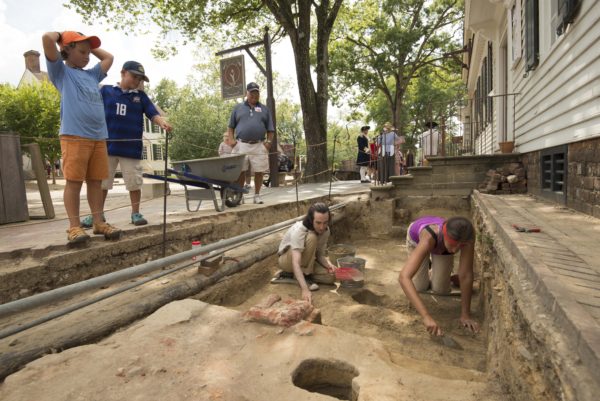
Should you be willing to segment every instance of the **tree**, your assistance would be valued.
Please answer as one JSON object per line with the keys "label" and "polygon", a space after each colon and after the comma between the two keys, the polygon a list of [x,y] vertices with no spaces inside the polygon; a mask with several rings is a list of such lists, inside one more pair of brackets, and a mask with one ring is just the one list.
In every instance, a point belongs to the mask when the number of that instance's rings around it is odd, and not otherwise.
{"label": "tree", "polygon": [[[417,78],[413,79],[407,88],[401,111],[400,124],[398,128],[404,133],[406,140],[404,147],[413,147],[419,140],[419,136],[425,129],[425,123],[429,121],[440,123],[444,120],[448,124],[455,117],[458,110],[459,104],[465,93],[465,88],[460,76],[460,65],[448,71],[431,67],[421,69]],[[367,101],[368,119],[377,122],[378,126],[382,126],[384,122],[392,120],[389,105],[383,93],[379,92]],[[448,130],[444,130],[449,134],[457,134]]]}
{"label": "tree", "polygon": [[353,89],[358,94],[352,98],[361,103],[365,97],[360,94],[369,94],[375,89],[385,97],[392,119],[393,125],[401,129],[403,125],[402,108],[406,92],[411,82],[424,67],[447,69],[455,67],[443,54],[460,49],[459,24],[462,20],[463,0],[366,0],[354,4],[345,10],[339,19],[335,34],[339,40],[333,41],[332,48],[331,72],[336,93],[346,93]]}
{"label": "tree", "polygon": [[60,119],[60,95],[51,83],[44,81],[39,85],[25,85],[19,88],[15,88],[7,84],[0,85],[0,131],[6,131],[18,133],[21,137],[21,143],[26,144],[35,142],[39,144],[42,155],[53,164],[60,159],[61,155],[59,139]]}
{"label": "tree", "polygon": [[148,94],[153,100],[154,104],[158,105],[165,113],[167,113],[175,108],[175,107],[179,101],[179,88],[174,80],[168,79],[163,78],[157,85],[157,86],[148,90]]}
{"label": "tree", "polygon": [[[329,97],[329,39],[343,0],[299,1],[277,0],[212,0],[177,2],[166,2],[162,0],[125,0],[117,2],[109,0],[70,0],[71,7],[89,21],[105,20],[117,28],[131,32],[132,26],[139,25],[157,24],[165,34],[172,31],[180,32],[187,40],[196,41],[202,33],[204,39],[216,36],[231,38],[234,32],[239,35],[233,37],[240,40],[235,45],[257,41],[258,31],[266,24],[276,22],[290,39],[294,54],[305,135],[310,150],[307,154],[307,174],[314,181],[324,181],[329,177],[321,172],[327,170],[327,112]],[[313,36],[312,21],[316,22],[314,53],[311,53],[311,40]],[[316,77],[316,85],[312,80],[313,67]],[[317,61],[314,66],[311,60]]]}
{"label": "tree", "polygon": [[212,157],[217,156],[217,152],[223,133],[227,131],[227,124],[234,102],[226,102],[214,94],[201,96],[195,95],[188,86],[182,90],[185,94],[180,93],[178,106],[169,111],[169,121],[172,125],[174,134],[170,143],[169,152],[172,160],[182,160]]}

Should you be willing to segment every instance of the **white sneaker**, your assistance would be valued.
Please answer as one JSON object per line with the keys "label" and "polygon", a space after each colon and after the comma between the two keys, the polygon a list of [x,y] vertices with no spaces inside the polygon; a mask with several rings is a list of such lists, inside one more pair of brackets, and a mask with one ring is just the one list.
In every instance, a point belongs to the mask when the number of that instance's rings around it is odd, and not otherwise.
{"label": "white sneaker", "polygon": [[255,194],[254,197],[254,204],[262,204],[264,203],[261,198],[260,195],[261,194]]}

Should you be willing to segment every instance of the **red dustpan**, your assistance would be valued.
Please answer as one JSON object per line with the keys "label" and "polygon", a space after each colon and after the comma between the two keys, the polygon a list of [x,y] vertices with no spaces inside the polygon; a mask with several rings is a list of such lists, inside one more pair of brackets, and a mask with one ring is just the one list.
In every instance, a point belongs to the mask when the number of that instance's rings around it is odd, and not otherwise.
{"label": "red dustpan", "polygon": [[337,281],[363,281],[364,277],[363,273],[359,270],[354,268],[348,267],[341,267],[336,269],[335,273]]}

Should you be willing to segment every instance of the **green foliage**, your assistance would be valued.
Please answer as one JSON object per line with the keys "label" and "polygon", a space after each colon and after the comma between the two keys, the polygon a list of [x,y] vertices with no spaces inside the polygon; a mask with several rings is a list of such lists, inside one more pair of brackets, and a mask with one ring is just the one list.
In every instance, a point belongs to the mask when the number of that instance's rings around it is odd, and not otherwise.
{"label": "green foliage", "polygon": [[[328,166],[331,167],[332,163],[340,169],[342,161],[347,160],[355,161],[357,156],[357,138],[359,134],[359,126],[341,125],[333,123],[328,126]],[[335,156],[334,153],[334,142],[335,144]]]}
{"label": "green foliage", "polygon": [[[179,160],[215,157],[224,132],[226,133],[231,112],[236,102],[232,100],[224,101],[216,90],[207,94],[202,87],[194,87],[190,84],[180,88],[167,80],[162,80],[156,88],[150,92],[157,104],[169,104],[168,113],[168,118],[174,129],[169,148],[169,156],[171,160]],[[285,99],[277,103],[277,131],[280,144],[285,143],[293,144],[295,139],[300,154],[304,154],[305,148],[303,134],[302,122],[299,105]]]}
{"label": "green foliage", "polygon": [[301,146],[304,142],[302,119],[300,111],[300,106],[288,100],[282,100],[276,104],[277,122],[277,128],[278,142],[281,143],[297,144],[297,146]]}
{"label": "green foliage", "polygon": [[148,94],[153,100],[154,104],[158,105],[165,113],[175,109],[180,99],[179,98],[180,91],[175,81],[170,79],[163,78],[158,84],[155,88],[151,88],[148,92]]}
{"label": "green foliage", "polygon": [[169,121],[173,126],[173,134],[169,149],[169,156],[171,160],[182,160],[213,157],[218,155],[217,151],[222,138],[223,132],[227,131],[227,125],[234,102],[228,101],[226,102],[216,95],[207,95],[199,96],[191,92],[190,87],[181,90],[185,95],[180,95],[180,100],[177,107],[171,110],[169,116]]}
{"label": "green foliage", "polygon": [[[219,43],[221,49],[255,42],[263,37],[264,28],[268,26],[273,42],[287,34],[292,44],[297,71],[299,91],[303,113],[303,124],[307,143],[317,145],[326,141],[327,112],[329,97],[329,57],[327,44],[343,0],[313,2],[305,1],[291,2],[279,0],[186,0],[178,1],[156,0],[124,0],[118,3],[110,0],[70,0],[68,5],[89,22],[103,21],[125,32],[131,32],[134,28],[158,26],[161,30],[165,44],[159,53],[164,57],[177,46],[169,45],[179,34],[182,42]],[[309,171],[323,169],[326,162],[325,148],[314,147],[307,155],[307,172],[317,180],[322,179]],[[311,40],[317,43],[313,48],[316,63],[311,64]],[[313,71],[316,76],[316,85],[313,84]]]}
{"label": "green foliage", "polygon": [[154,51],[155,56],[165,58],[177,52],[177,43],[195,43],[201,35],[203,42],[210,44],[221,44],[247,42],[250,37],[254,41],[264,33],[263,28],[270,25],[272,33],[276,30],[272,16],[261,0],[231,0],[227,1],[203,0],[183,0],[179,1],[157,0],[125,0],[117,2],[110,0],[71,0],[65,5],[79,14],[88,22],[94,22],[101,20],[121,31],[130,32],[134,26],[140,34],[149,33],[149,27],[158,26],[162,35],[162,40],[157,41]]}
{"label": "green foliage", "polygon": [[[449,71],[459,69],[458,64],[448,59],[443,54],[459,49],[461,40],[459,27],[462,20],[463,0],[366,0],[353,3],[342,11],[334,34],[337,39],[330,43],[333,100],[338,103],[350,97],[352,105],[360,104],[367,99],[377,108],[370,113],[380,122],[389,120],[403,132],[409,118],[403,107],[406,93],[412,80],[419,76],[424,68],[430,68]],[[374,100],[369,98],[374,90],[381,94],[389,109],[388,114],[379,109],[381,99]]]}
{"label": "green foliage", "polygon": [[60,95],[51,83],[44,81],[39,85],[25,85],[17,89],[7,84],[0,85],[0,131],[6,131],[18,133],[21,137],[21,144],[38,142],[43,156],[52,162],[60,158],[60,144],[58,139],[60,124]]}

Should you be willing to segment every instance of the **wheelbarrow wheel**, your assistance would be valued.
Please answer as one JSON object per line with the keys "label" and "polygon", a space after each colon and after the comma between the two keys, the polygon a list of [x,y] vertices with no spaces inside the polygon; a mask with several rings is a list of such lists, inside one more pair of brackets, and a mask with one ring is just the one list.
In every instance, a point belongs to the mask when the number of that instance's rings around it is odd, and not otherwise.
{"label": "wheelbarrow wheel", "polygon": [[232,190],[232,189],[227,188],[223,190],[222,196],[224,197],[225,201],[225,205],[228,207],[234,207],[238,206],[241,202],[244,195],[240,192]]}

